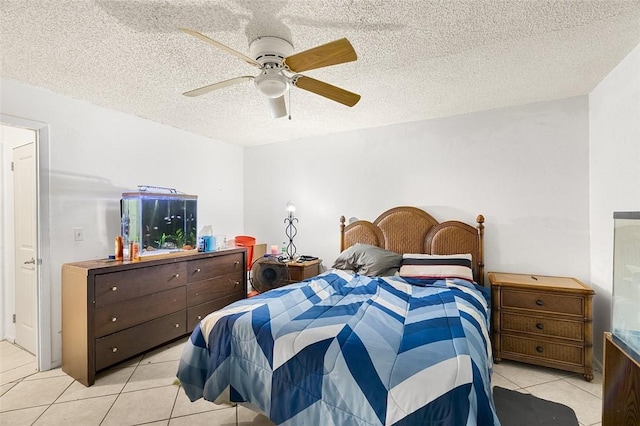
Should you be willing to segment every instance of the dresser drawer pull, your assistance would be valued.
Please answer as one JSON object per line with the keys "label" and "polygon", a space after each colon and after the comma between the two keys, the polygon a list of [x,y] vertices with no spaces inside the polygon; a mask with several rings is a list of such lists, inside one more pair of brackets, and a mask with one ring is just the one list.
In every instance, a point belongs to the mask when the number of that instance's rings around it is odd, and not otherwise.
{"label": "dresser drawer pull", "polygon": [[194,273],[197,273],[201,271],[201,268],[196,268],[198,269],[195,269]]}
{"label": "dresser drawer pull", "polygon": [[116,290],[117,292],[117,286],[113,286],[111,290],[115,292]]}
{"label": "dresser drawer pull", "polygon": [[234,267],[235,266],[239,265],[240,262],[239,261],[235,261],[234,263]]}
{"label": "dresser drawer pull", "polygon": [[544,304],[542,300],[538,299],[537,301],[536,299],[536,305],[541,306],[545,305]]}
{"label": "dresser drawer pull", "polygon": [[202,318],[201,314],[200,316],[199,314],[197,317],[198,320],[201,320]]}
{"label": "dresser drawer pull", "polygon": [[537,345],[536,350],[538,353],[542,353],[543,352],[543,348],[542,346],[538,346]]}
{"label": "dresser drawer pull", "polygon": [[181,274],[177,273],[174,275],[174,278],[178,278],[180,275]]}
{"label": "dresser drawer pull", "polygon": [[236,281],[230,280],[229,281],[235,284],[233,285],[236,286],[240,284],[240,281]]}
{"label": "dresser drawer pull", "polygon": [[175,327],[178,328],[181,326],[179,324],[175,324]]}
{"label": "dresser drawer pull", "polygon": [[113,347],[112,350],[113,353],[117,352],[118,348],[117,347]]}
{"label": "dresser drawer pull", "polygon": [[111,317],[111,321],[114,322],[118,321],[117,320],[117,318],[115,317]]}
{"label": "dresser drawer pull", "polygon": [[537,329],[542,330],[543,330],[544,326],[542,323],[537,323],[536,326]]}

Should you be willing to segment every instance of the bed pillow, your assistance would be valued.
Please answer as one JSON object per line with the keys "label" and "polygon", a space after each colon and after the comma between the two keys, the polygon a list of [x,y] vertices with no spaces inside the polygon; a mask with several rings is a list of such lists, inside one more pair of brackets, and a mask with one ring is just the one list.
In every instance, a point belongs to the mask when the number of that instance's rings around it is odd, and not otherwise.
{"label": "bed pillow", "polygon": [[399,275],[404,277],[425,278],[458,278],[467,280],[473,282],[472,258],[471,254],[438,255],[420,254],[405,254],[403,257]]}
{"label": "bed pillow", "polygon": [[376,246],[365,244],[357,243],[342,252],[333,264],[333,268],[354,271],[359,274],[369,276],[390,276],[395,274],[399,270],[402,260],[402,255],[396,253]]}

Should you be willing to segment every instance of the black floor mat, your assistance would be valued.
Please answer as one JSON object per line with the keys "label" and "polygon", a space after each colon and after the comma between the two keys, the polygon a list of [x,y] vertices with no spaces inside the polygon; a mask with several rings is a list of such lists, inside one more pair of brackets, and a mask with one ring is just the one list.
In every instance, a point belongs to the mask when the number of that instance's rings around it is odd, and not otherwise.
{"label": "black floor mat", "polygon": [[502,426],[577,426],[579,425],[575,412],[570,408],[564,405],[554,402],[538,398],[532,395],[518,392],[495,386],[493,389],[493,393],[497,414]]}

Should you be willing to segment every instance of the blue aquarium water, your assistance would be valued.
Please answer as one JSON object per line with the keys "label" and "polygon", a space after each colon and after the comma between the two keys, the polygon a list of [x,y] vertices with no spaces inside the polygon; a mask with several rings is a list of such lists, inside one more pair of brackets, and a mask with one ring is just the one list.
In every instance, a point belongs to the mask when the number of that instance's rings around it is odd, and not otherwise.
{"label": "blue aquarium water", "polygon": [[142,192],[122,193],[121,209],[122,237],[127,242],[138,242],[142,253],[174,251],[195,249],[197,242],[197,196],[173,193],[169,194]]}

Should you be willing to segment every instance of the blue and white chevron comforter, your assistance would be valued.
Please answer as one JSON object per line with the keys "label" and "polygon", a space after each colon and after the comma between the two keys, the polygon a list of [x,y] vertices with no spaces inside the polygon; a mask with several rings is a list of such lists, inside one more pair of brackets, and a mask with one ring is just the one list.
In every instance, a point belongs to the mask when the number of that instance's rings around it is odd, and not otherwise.
{"label": "blue and white chevron comforter", "polygon": [[209,401],[243,403],[262,412],[278,425],[344,426],[349,425],[500,425],[494,409],[490,385],[491,357],[488,331],[489,311],[486,290],[462,280],[454,279],[431,281],[396,277],[374,278],[330,270],[310,280],[280,288],[233,304],[206,317],[196,327],[184,349],[177,374],[188,397],[193,401],[203,397]]}

